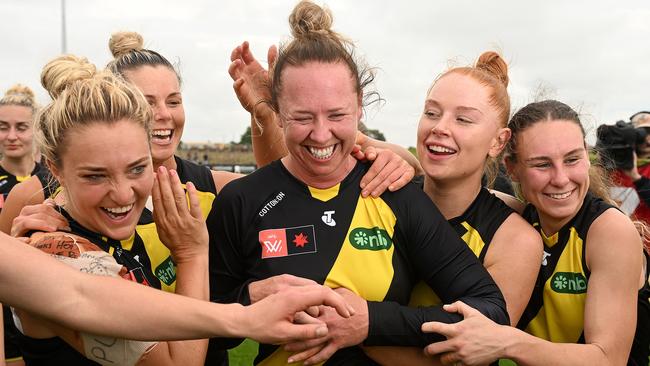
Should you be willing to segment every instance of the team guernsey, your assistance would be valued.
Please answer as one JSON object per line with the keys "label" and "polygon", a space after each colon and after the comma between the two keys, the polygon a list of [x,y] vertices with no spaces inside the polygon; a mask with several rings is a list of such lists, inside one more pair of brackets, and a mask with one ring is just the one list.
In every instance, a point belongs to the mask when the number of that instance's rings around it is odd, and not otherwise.
{"label": "team guernsey", "polygon": [[[149,286],[169,292],[174,292],[176,280],[176,267],[172,259],[170,252],[159,239],[153,218],[152,212],[145,208],[139,219],[135,233],[129,238],[121,241],[108,238],[85,228],[78,223],[64,210],[60,210],[69,222],[72,233],[87,239],[113,256],[117,262],[127,268],[129,279]],[[36,339],[22,335],[19,343],[25,359],[29,365],[51,365],[55,364],[76,365],[97,365],[97,363],[87,359],[58,337],[46,339]],[[204,217],[209,217],[212,212],[212,204],[216,196],[216,189],[210,170],[176,157],[177,173],[184,187],[186,182],[191,181],[197,188],[201,207]],[[46,198],[57,190],[49,188],[46,192]],[[40,183],[50,180],[44,175]]]}
{"label": "team guernsey", "polygon": [[[584,311],[590,272],[586,264],[587,233],[594,220],[607,210],[614,207],[588,193],[581,208],[574,218],[556,233],[548,237],[542,231],[537,212],[532,205],[527,206],[522,216],[542,234],[544,246],[543,263],[531,299],[517,327],[537,337],[558,343],[585,343],[584,332]],[[638,303],[639,317],[633,345],[627,365],[648,365],[649,337],[646,322],[648,318],[650,288],[647,281],[639,291]]]}
{"label": "team guernsey", "polygon": [[42,165],[36,162],[34,168],[30,175],[24,176],[17,176],[12,174],[7,171],[0,164],[0,212],[9,193],[13,187],[19,183],[24,181],[30,177],[30,176],[35,175],[42,169]]}
{"label": "team guernsey", "polygon": [[[470,205],[463,214],[448,220],[458,235],[479,260],[482,264],[483,263],[490,244],[496,232],[503,223],[514,211],[500,199],[488,191],[488,189],[483,187]],[[437,305],[441,304],[440,300],[432,290],[425,283],[421,282],[416,285],[413,291],[409,304],[412,306],[424,306]],[[420,176],[413,180],[423,188],[423,180]]]}
{"label": "team guernsey", "polygon": [[[342,182],[328,189],[319,189],[307,186],[289,173],[279,160],[226,186],[216,200],[215,208],[219,213],[216,221],[208,223],[216,227],[218,246],[210,248],[212,301],[249,303],[248,283],[286,273],[310,279],[333,288],[345,287],[368,301],[369,332],[364,344],[370,346],[392,345],[421,347],[442,338],[438,335],[422,333],[420,327],[423,322],[432,320],[451,322],[461,320],[457,315],[447,313],[439,307],[406,307],[415,282],[423,280],[446,302],[457,300],[465,301],[499,323],[508,324],[505,302],[498,288],[480,263],[417,185],[410,184],[398,191],[385,193],[379,198],[361,198],[360,179],[369,167],[359,162]],[[256,363],[263,365],[285,365],[289,354],[272,345],[261,345]],[[337,352],[326,364],[370,364],[358,347],[351,347]]]}

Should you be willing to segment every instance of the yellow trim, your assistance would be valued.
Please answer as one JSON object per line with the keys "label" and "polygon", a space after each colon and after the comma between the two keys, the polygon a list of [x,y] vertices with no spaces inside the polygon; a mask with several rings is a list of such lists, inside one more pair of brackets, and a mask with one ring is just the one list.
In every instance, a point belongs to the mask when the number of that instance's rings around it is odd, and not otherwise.
{"label": "yellow trim", "polygon": [[308,187],[310,192],[313,197],[321,201],[326,202],[338,195],[340,187],[340,183],[330,188],[322,189],[312,187]]}
{"label": "yellow trim", "polygon": [[26,175],[28,176],[16,176],[16,180],[19,182],[22,182],[26,180],[32,176],[30,175]]}

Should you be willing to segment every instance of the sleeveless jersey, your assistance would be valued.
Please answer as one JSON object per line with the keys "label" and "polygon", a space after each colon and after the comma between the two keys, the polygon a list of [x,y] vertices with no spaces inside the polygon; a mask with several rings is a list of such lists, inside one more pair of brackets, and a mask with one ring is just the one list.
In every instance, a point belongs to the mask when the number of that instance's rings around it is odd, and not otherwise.
{"label": "sleeveless jersey", "polygon": [[637,323],[635,335],[633,342],[632,347],[628,361],[628,366],[646,366],[650,364],[649,360],[650,354],[650,263],[648,254],[644,252],[646,263],[645,280],[643,285],[638,294],[637,311]]}
{"label": "sleeveless jersey", "polygon": [[[219,213],[217,221],[207,223],[215,226],[218,240],[216,247],[211,247],[211,296],[214,301],[249,303],[248,286],[250,282],[285,273],[310,279],[333,288],[344,287],[368,300],[369,322],[367,345],[422,346],[442,339],[439,335],[422,333],[420,329],[422,322],[434,320],[452,322],[461,319],[444,312],[440,307],[406,307],[413,285],[422,279],[447,302],[458,299],[469,302],[499,323],[508,324],[504,300],[497,287],[484,269],[420,188],[411,183],[397,192],[386,192],[379,198],[362,198],[359,183],[368,166],[359,162],[342,182],[328,189],[313,188],[294,178],[278,160],[251,174],[227,185],[216,200],[215,208]],[[326,364],[372,364],[356,346],[338,351]],[[257,362],[262,365],[286,364],[288,353],[274,346],[261,344]]]}
{"label": "sleeveless jersey", "polygon": [[35,166],[32,172],[27,176],[16,176],[12,174],[7,171],[0,165],[0,212],[4,204],[5,199],[13,187],[17,184],[24,181],[33,175],[36,175],[44,166],[38,163],[35,163]]}
{"label": "sleeveless jersey", "polygon": [[582,206],[574,218],[556,233],[548,237],[542,232],[537,212],[533,206],[529,205],[525,208],[523,216],[542,236],[544,247],[543,261],[532,296],[520,320],[518,327],[533,335],[553,342],[570,343],[584,343],[584,311],[589,273],[586,263],[586,237],[592,222],[608,209],[614,207],[587,193]]}
{"label": "sleeveless jersey", "polygon": [[[151,211],[145,208],[139,219],[135,232],[130,238],[120,241],[104,237],[81,226],[64,210],[60,211],[70,223],[71,232],[88,239],[113,256],[117,262],[123,265],[128,269],[132,280],[159,289],[170,292],[175,292],[176,268],[169,251],[159,239]],[[47,339],[35,339],[21,334],[21,349],[30,365],[48,365],[55,364],[78,365],[98,365],[87,359],[58,337]],[[177,173],[185,189],[185,183],[190,181],[196,186],[200,200],[200,204],[204,217],[209,217],[212,211],[212,204],[216,196],[216,189],[210,170],[176,157]],[[45,188],[55,186],[49,183],[53,181],[46,174],[39,178],[44,185],[46,198],[57,190]]]}
{"label": "sleeveless jersey", "polygon": [[[463,214],[448,221],[463,241],[477,257],[482,264],[490,244],[496,232],[503,223],[514,211],[500,199],[492,194],[485,188],[482,187],[475,199],[466,210]],[[441,304],[440,300],[431,289],[422,282],[416,285],[413,291],[409,305],[414,306],[424,306],[437,305]],[[419,179],[416,183],[420,184]]]}

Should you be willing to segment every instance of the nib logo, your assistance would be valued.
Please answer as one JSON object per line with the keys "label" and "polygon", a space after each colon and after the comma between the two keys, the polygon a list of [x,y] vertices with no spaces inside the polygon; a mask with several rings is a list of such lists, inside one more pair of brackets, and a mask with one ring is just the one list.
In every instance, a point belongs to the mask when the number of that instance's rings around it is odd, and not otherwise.
{"label": "nib logo", "polygon": [[289,228],[271,229],[260,231],[258,236],[262,251],[262,259],[270,258],[281,257],[300,254],[311,253],[316,253],[316,243],[313,224],[299,227]]}
{"label": "nib logo", "polygon": [[558,272],[553,275],[550,281],[551,281],[550,285],[552,290],[559,293],[576,294],[585,293],[587,289],[587,281],[582,273],[564,272]]}

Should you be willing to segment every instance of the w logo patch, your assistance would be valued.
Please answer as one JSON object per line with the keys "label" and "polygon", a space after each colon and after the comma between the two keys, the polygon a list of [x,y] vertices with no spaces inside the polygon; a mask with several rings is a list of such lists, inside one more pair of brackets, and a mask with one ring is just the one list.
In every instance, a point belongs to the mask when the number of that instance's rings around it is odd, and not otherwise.
{"label": "w logo patch", "polygon": [[316,244],[313,225],[290,228],[271,229],[260,231],[258,236],[262,251],[262,259],[309,253],[316,253]]}

